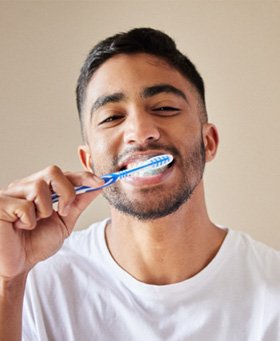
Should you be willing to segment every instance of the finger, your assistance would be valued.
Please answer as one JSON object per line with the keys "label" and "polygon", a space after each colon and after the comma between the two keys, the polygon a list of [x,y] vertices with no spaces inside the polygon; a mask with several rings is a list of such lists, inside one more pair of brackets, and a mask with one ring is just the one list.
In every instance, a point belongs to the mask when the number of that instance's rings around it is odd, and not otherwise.
{"label": "finger", "polygon": [[78,195],[77,195],[75,200],[70,206],[68,210],[68,214],[67,215],[62,217],[64,223],[68,228],[70,232],[74,227],[77,220],[82,213],[95,198],[102,193],[102,189],[90,192]]}
{"label": "finger", "polygon": [[49,187],[47,183],[43,180],[40,179],[33,182],[24,183],[14,187],[9,187],[5,192],[5,194],[11,197],[23,199],[26,199],[33,202],[35,206],[36,210],[36,215],[37,219],[47,218],[52,215],[53,210],[51,198],[51,192]]}
{"label": "finger", "polygon": [[[71,205],[67,207],[67,215],[63,217],[64,223],[71,229],[73,228],[78,218],[81,214],[86,208],[102,191],[102,189],[90,192],[78,195],[76,197],[74,201]],[[104,184],[104,180],[98,177],[92,173],[83,171],[81,172],[66,172],[65,174],[71,183],[75,186],[89,186],[95,188],[99,187]]]}
{"label": "finger", "polygon": [[90,172],[80,171],[82,172],[65,172],[65,175],[74,186],[87,186],[95,188],[100,186],[104,184],[104,180],[101,178]]}
{"label": "finger", "polygon": [[[8,188],[9,192],[16,196],[18,192],[17,188],[23,186],[27,183],[39,181],[43,179],[48,185],[50,187],[58,194],[59,198],[58,211],[61,216],[68,216],[69,212],[74,210],[76,212],[72,215],[77,217],[100,192],[93,192],[77,196],[74,191],[74,186],[81,186],[83,185],[93,187],[98,187],[104,184],[104,181],[93,174],[89,172],[69,172],[63,173],[57,166],[52,166],[14,183]],[[49,204],[45,204],[39,205],[38,210],[40,213],[40,217],[48,213],[44,213],[44,207],[48,207],[45,210],[49,213],[48,210]],[[39,204],[40,200],[40,196],[38,196],[37,201]],[[75,201],[75,208],[71,205]],[[26,191],[23,195],[27,196]],[[33,199],[31,195],[29,198]],[[11,192],[12,188],[14,192]],[[42,198],[46,198],[44,195]]]}
{"label": "finger", "polygon": [[52,190],[57,194],[59,198],[58,203],[58,210],[59,214],[63,216],[67,215],[68,208],[75,199],[75,195],[76,196],[73,184],[70,182],[61,169],[55,166],[52,166],[47,169],[47,171],[44,175],[45,180],[49,185]]}
{"label": "finger", "polygon": [[[104,180],[100,178],[89,172],[86,172],[83,171],[79,172],[68,172],[64,173],[67,178],[71,183],[74,187],[87,186],[95,188],[97,188],[104,184]],[[79,205],[81,204],[79,203],[84,201],[80,199],[80,195],[76,195],[76,192],[75,195],[75,199],[76,200],[72,201]],[[63,214],[64,212],[64,216],[68,214],[72,205],[72,203],[66,207],[64,207]],[[90,197],[90,201],[92,201],[95,196],[94,195]]]}
{"label": "finger", "polygon": [[76,172],[62,172],[60,168],[56,166],[50,166],[45,169],[31,175],[20,180],[17,180],[13,182],[8,186],[10,187],[14,187],[19,185],[22,183],[32,182],[38,180],[42,179],[46,180],[48,184],[50,180],[50,176],[51,178],[53,173],[55,177],[57,172],[61,173],[66,176],[71,183],[76,186],[85,185],[92,186],[90,187],[98,186],[102,185],[105,181],[93,174],[94,173],[84,171]]}
{"label": "finger", "polygon": [[59,197],[59,201],[58,210],[61,215],[65,215],[63,211],[65,207],[69,205],[74,201],[75,197],[75,192],[72,184],[67,178],[59,167],[55,166],[50,166],[45,169],[29,176],[19,181],[14,182],[8,189],[13,188],[25,183],[31,182],[35,182],[39,180],[43,180],[47,183],[51,190],[57,193]]}
{"label": "finger", "polygon": [[[75,187],[83,186],[87,186],[95,188],[100,186],[104,184],[104,180],[101,179],[89,172],[83,172],[85,171],[81,172],[68,172],[64,173],[64,174],[71,184]],[[73,207],[73,203],[80,206],[81,199],[80,199],[78,194],[77,196],[75,191],[75,196],[74,200],[63,207],[62,215],[67,216]],[[92,201],[95,196],[91,196],[91,201]],[[58,206],[59,208],[60,206],[60,201]],[[61,212],[59,209],[59,213],[61,214]],[[83,208],[80,209],[83,210]]]}
{"label": "finger", "polygon": [[0,220],[5,222],[12,223],[15,228],[26,229],[34,229],[37,223],[36,218],[35,206],[31,201],[0,195]]}

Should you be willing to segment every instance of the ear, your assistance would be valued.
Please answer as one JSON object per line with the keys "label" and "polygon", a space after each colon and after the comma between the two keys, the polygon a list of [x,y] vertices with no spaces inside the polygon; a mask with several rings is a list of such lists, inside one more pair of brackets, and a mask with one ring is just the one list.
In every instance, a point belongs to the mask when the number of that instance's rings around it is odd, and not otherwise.
{"label": "ear", "polygon": [[80,161],[83,167],[86,171],[92,172],[92,160],[89,148],[87,145],[82,145],[78,147],[78,152],[80,160]]}
{"label": "ear", "polygon": [[217,129],[214,124],[206,123],[203,127],[203,138],[205,149],[206,162],[212,161],[215,157],[218,147],[219,141],[219,137]]}

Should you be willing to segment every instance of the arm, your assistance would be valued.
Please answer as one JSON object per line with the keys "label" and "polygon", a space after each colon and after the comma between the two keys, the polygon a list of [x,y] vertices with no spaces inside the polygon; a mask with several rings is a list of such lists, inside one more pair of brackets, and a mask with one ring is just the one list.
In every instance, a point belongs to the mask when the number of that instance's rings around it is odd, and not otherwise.
{"label": "arm", "polygon": [[0,292],[1,290],[0,299],[0,339],[2,340],[21,341],[22,312],[24,292],[26,279],[27,274],[23,274],[12,280],[5,280],[1,279],[0,286]]}
{"label": "arm", "polygon": [[[74,186],[86,185],[96,187],[100,184],[100,180],[89,172],[71,173],[63,173],[58,167],[54,166],[33,175],[10,185],[7,189],[0,192],[0,312],[0,340],[16,341],[21,340],[21,330],[23,301],[26,279],[29,272],[37,263],[51,256],[59,250],[66,238],[70,235],[79,216],[89,204],[101,191],[75,196]],[[51,199],[52,188],[59,194],[58,210],[54,211]]]}

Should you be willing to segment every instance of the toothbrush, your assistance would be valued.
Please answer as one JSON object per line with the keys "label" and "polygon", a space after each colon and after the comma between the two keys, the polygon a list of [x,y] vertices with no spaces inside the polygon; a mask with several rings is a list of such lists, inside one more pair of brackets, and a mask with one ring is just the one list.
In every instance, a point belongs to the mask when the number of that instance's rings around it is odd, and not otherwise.
{"label": "toothbrush", "polygon": [[[140,163],[136,166],[132,168],[109,174],[107,174],[100,177],[106,182],[104,184],[98,187],[80,186],[74,188],[77,195],[101,189],[106,187],[116,182],[117,181],[129,176],[143,169],[147,170],[156,169],[163,167],[171,163],[173,159],[173,156],[169,154],[163,154],[151,158]],[[59,197],[55,192],[51,196],[52,202],[55,203],[59,201]]]}

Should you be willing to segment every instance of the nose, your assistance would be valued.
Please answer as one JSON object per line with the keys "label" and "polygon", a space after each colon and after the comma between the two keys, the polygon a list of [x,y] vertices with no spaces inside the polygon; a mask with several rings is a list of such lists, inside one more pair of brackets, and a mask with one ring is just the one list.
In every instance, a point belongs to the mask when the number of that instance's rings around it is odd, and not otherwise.
{"label": "nose", "polygon": [[124,142],[127,144],[136,144],[143,145],[147,143],[152,141],[156,141],[160,139],[160,131],[156,124],[155,120],[152,115],[144,111],[136,110],[129,113],[127,119],[126,117],[126,122],[124,134]]}

